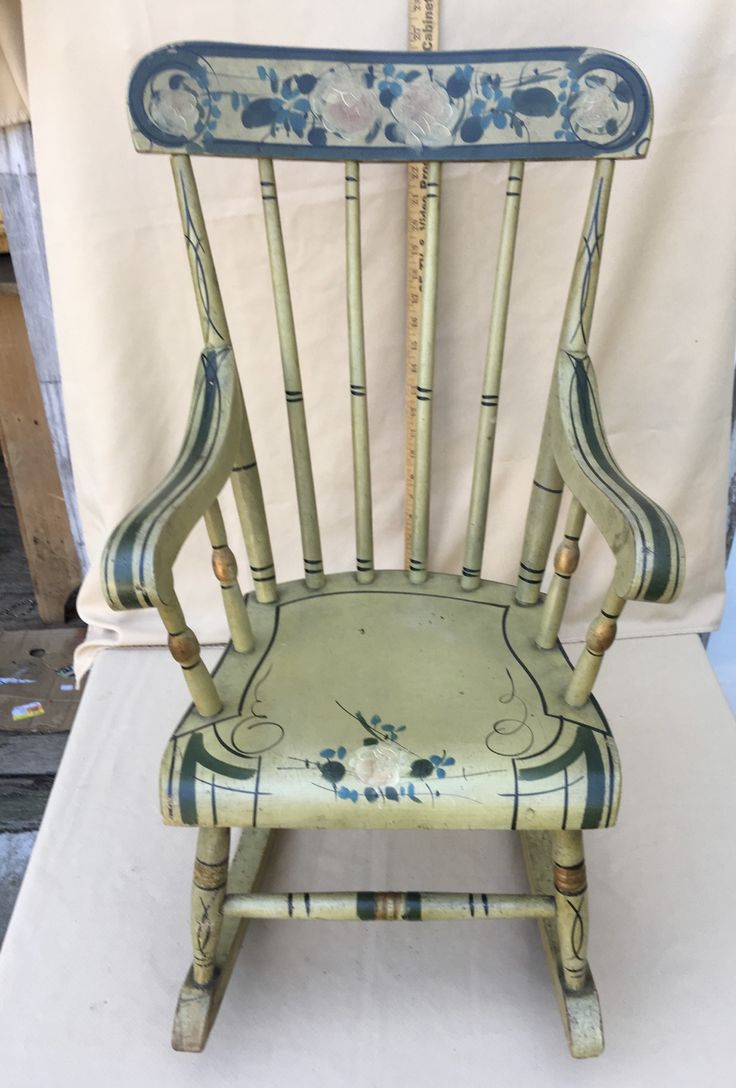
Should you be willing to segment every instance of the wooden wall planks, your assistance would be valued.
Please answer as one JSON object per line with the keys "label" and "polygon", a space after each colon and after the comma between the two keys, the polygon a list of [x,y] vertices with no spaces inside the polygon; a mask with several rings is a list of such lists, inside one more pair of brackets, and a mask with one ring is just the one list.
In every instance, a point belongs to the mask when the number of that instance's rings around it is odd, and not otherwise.
{"label": "wooden wall planks", "polygon": [[79,585],[81,576],[78,556],[72,538],[68,516],[19,296],[7,285],[0,293],[0,388],[4,391],[0,403],[0,439],[9,474],[24,547],[28,561],[40,616],[46,622],[64,623],[64,607],[70,595]]}

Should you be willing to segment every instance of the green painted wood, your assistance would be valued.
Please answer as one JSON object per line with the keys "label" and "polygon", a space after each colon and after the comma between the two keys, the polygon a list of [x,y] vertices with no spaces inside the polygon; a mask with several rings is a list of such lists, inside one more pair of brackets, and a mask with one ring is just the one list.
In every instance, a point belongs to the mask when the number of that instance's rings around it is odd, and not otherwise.
{"label": "green painted wood", "polygon": [[219,503],[215,501],[205,514],[205,523],[212,550],[212,560],[213,570],[221,588],[224,608],[234,649],[239,652],[247,652],[253,648],[253,640],[246,609],[237,576],[237,565],[234,555],[228,546],[226,531]]}
{"label": "green painted wood", "polygon": [[415,440],[413,466],[414,478],[409,571],[412,582],[418,584],[426,580],[428,569],[432,412],[438,271],[439,229],[439,211],[441,187],[441,164],[433,162],[428,167],[426,221],[416,385]]}
{"label": "green painted wood", "polygon": [[585,988],[589,968],[587,954],[589,929],[587,879],[581,831],[560,830],[552,835],[553,878],[555,909],[552,916],[555,920],[561,968],[566,989],[577,993]]}
{"label": "green painted wood", "polygon": [[605,432],[593,365],[587,353],[565,351],[559,353],[550,403],[551,446],[564,481],[589,514],[608,543],[616,559],[616,593],[625,599],[670,602],[678,596],[685,577],[685,552],[680,534],[671,518],[625,476],[612,453]]}
{"label": "green painted wood", "polygon": [[248,557],[251,575],[257,597],[261,602],[270,603],[277,599],[276,574],[272,554],[271,545],[259,472],[250,431],[246,429],[242,433],[230,480]]}
{"label": "green painted wood", "polygon": [[229,347],[206,348],[199,357],[185,439],[175,463],[158,486],[122,520],[107,542],[102,559],[102,585],[107,600],[112,609],[122,609],[159,606],[175,598],[172,567],[183,543],[193,528],[211,506],[228,479],[238,451],[243,423],[239,390],[233,355]]}
{"label": "green painted wood", "polygon": [[579,544],[587,513],[578,500],[573,498],[567,513],[563,540],[557,550],[554,561],[554,576],[545,599],[536,642],[541,649],[551,649],[556,643],[569,592],[571,578],[577,568],[580,553]]}
{"label": "green painted wood", "polygon": [[625,599],[619,596],[614,585],[607,592],[599,613],[590,624],[586,636],[586,643],[579,657],[565,695],[566,702],[574,708],[585,704],[591,693],[601,667],[603,657],[614,641],[617,629],[617,620],[626,604]]}
{"label": "green painted wood", "polygon": [[485,538],[496,428],[512,273],[520,208],[524,166],[522,162],[511,162],[509,169],[492,305],[488,344],[482,390],[462,577],[463,588],[471,590],[479,586]]}
{"label": "green painted wood", "polygon": [[[576,1058],[596,1057],[603,1051],[604,1039],[599,999],[589,965],[584,975],[582,985],[577,991],[570,988],[565,979],[560,951],[557,923],[556,919],[539,919],[540,934],[571,1055]],[[535,895],[555,895],[555,889],[552,877],[554,838],[553,833],[542,831],[521,833],[524,858],[531,892]]]}
{"label": "green painted wood", "polygon": [[[172,565],[185,539],[217,498],[233,469],[240,469],[239,457],[248,456],[248,491],[237,479],[236,496],[250,562],[259,571],[268,571],[273,584],[273,565],[258,472],[247,418],[194,177],[188,158],[177,158],[172,165],[205,346],[200,355],[184,442],[176,461],[161,483],[120,523],[107,542],[102,559],[103,590],[110,606],[116,609],[159,606],[174,599]],[[258,580],[255,589],[261,599],[272,600],[274,595],[266,582]]]}
{"label": "green painted wood", "polygon": [[263,158],[259,163],[260,184],[268,247],[282,366],[298,506],[306,584],[313,589],[320,588],[324,581],[321,544],[298,352],[273,163]]}
{"label": "green painted wood", "polygon": [[180,213],[187,254],[204,343],[217,347],[230,344],[230,337],[215,267],[191,162],[187,156],[180,159],[171,158],[171,166]]}
{"label": "green painted wood", "polygon": [[192,977],[194,984],[200,987],[208,987],[213,983],[216,969],[216,958],[223,918],[222,910],[226,893],[229,862],[231,832],[229,827],[207,827],[200,829],[198,835],[191,898],[191,931],[193,958],[192,965]]}
{"label": "green painted wood", "polygon": [[359,582],[366,583],[373,579],[373,543],[372,502],[364,327],[361,250],[360,205],[360,168],[358,162],[348,162],[345,166],[347,300],[354,488],[356,555],[356,576]]}
{"label": "green painted wood", "polygon": [[200,646],[196,636],[187,623],[178,598],[172,593],[168,601],[159,605],[158,610],[168,634],[168,645],[173,657],[182,668],[183,675],[191,694],[196,712],[204,718],[218,713],[222,707],[222,702],[211,676],[200,656]]}
{"label": "green painted wood", "polygon": [[563,319],[559,345],[559,351],[579,351],[586,348],[590,341],[592,321],[602,257],[602,251],[615,163],[606,157],[596,163],[582,232]]}
{"label": "green painted wood", "polygon": [[[580,831],[614,824],[621,790],[616,743],[591,691],[626,599],[672,600],[682,584],[685,555],[671,519],[624,477],[606,440],[588,346],[615,158],[642,157],[649,143],[651,104],[646,84],[630,63],[609,54],[570,50],[452,54],[359,54],[188,43],[151,53],[134,71],[129,100],[136,147],[169,152],[204,341],[184,444],[171,472],[113,533],[103,556],[103,584],[113,608],[158,607],[195,702],[174,731],[161,764],[160,793],[164,822],[201,828],[192,899],[193,965],[181,991],[173,1038],[176,1049],[201,1050],[218,1009],[248,917],[412,920],[537,916],[572,1055],[597,1055],[603,1044],[598,1001],[587,961],[587,896]],[[524,159],[597,159],[566,307],[542,433],[516,588],[480,579]],[[416,447],[410,571],[374,571],[361,251],[359,162],[425,161],[429,191],[416,394]],[[463,574],[435,574],[429,560],[430,477],[441,161],[503,159],[510,162],[477,436]],[[357,571],[325,576],[273,158],[338,159],[346,163],[346,286],[355,499]],[[255,156],[259,167],[305,564],[305,579],[277,587],[258,467],[189,154]],[[277,828],[472,828],[521,830],[532,897],[460,892],[256,893],[254,887],[270,831]],[[183,541],[201,517],[206,523],[233,640],[210,676],[174,592],[172,566]],[[612,548],[616,574],[574,669],[557,642],[583,525],[588,515]],[[244,603],[219,507],[219,493],[230,477],[256,589]],[[565,487],[571,497],[548,598],[540,590]],[[246,828],[226,881],[229,828]]]}
{"label": "green painted wood", "polygon": [[555,899],[551,896],[507,895],[473,892],[450,893],[422,892],[295,892],[291,893],[253,893],[225,897],[224,916],[287,920],[364,921],[435,921],[486,920],[498,918],[555,918]]}
{"label": "green painted wood", "polygon": [[[217,1014],[247,930],[248,920],[224,915],[215,954],[213,980],[207,987],[195,983],[191,967],[179,993],[172,1035],[172,1046],[177,1051],[198,1052],[203,1049]],[[268,831],[243,830],[235,854],[229,867],[227,893],[233,895],[250,892],[256,885],[267,860],[274,836]]]}
{"label": "green painted wood", "polygon": [[[553,439],[556,421],[555,380],[553,376],[552,388],[545,418],[527,518],[517,583],[517,599],[524,604],[534,604],[538,599],[559,511],[564,480],[559,461],[559,450],[554,448]],[[603,159],[596,164],[575,264],[568,293],[559,344],[559,353],[577,351],[586,346],[589,340],[602,253],[602,249],[614,164],[610,159]]]}
{"label": "green painted wood", "polygon": [[161,765],[161,808],[166,823],[274,827],[573,828],[607,826],[616,820],[620,774],[615,744],[600,709],[592,702],[573,712],[564,699],[572,668],[561,650],[541,651],[533,643],[541,610],[515,605],[512,587],[485,582],[469,595],[456,576],[432,574],[417,588],[405,573],[380,571],[369,585],[360,585],[352,574],[329,575],[322,591],[309,591],[301,581],[281,586],[278,607],[248,603],[256,650],[246,657],[226,650],[214,673],[224,707],[206,723],[195,713],[186,714],[172,738]]}
{"label": "green painted wood", "polygon": [[595,375],[588,351],[614,163],[603,159],[596,166],[586,215],[566,308],[529,511],[517,593],[520,603],[535,603],[553,534],[563,482],[567,486],[609,543],[616,559],[616,593],[623,598],[668,602],[678,596],[684,577],[684,548],[676,526],[663,511],[624,476],[609,447],[603,425]]}
{"label": "green painted wood", "polygon": [[[232,361],[234,371],[233,398],[237,411],[240,427],[239,441],[231,459],[233,489],[258,600],[269,601],[275,599],[275,574],[258,467],[247,413],[233,356]],[[229,331],[193,169],[187,157],[170,159],[198,312],[205,344],[230,344]]]}

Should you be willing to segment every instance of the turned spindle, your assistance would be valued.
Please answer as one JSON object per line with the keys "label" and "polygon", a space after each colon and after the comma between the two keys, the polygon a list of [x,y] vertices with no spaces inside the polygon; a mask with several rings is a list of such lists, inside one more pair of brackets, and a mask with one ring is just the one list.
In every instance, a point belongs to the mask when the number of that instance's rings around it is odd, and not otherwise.
{"label": "turned spindle", "polygon": [[536,643],[542,649],[551,649],[556,645],[562,620],[566,606],[571,578],[578,566],[580,554],[579,541],[586,515],[585,511],[579,502],[573,498],[566,518],[564,538],[556,550],[554,561],[554,574],[544,604]]}
{"label": "turned spindle", "polygon": [[181,667],[196,709],[204,717],[213,716],[220,711],[222,704],[213,679],[200,657],[200,646],[196,636],[186,623],[180,604],[172,592],[171,597],[173,603],[159,606],[158,610],[168,634],[168,646],[173,658]]}
{"label": "turned spindle", "polygon": [[565,698],[569,706],[580,707],[587,702],[601,666],[603,657],[614,641],[617,629],[617,620],[623,609],[625,601],[610,587],[598,616],[591,623],[587,632],[585,646],[579,658],[566,691]]}
{"label": "turned spindle", "polygon": [[238,570],[234,555],[227,543],[226,532],[219,504],[215,502],[206,513],[205,522],[212,549],[212,565],[214,573],[221,587],[223,603],[234,649],[238,652],[244,653],[253,649],[254,641],[247,610],[237,577]]}

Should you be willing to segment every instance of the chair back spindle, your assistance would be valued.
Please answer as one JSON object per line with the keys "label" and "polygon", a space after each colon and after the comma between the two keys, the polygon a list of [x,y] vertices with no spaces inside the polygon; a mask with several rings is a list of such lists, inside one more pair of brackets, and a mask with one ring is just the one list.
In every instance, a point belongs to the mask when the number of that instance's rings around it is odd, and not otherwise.
{"label": "chair back spindle", "polygon": [[[171,165],[175,186],[202,332],[206,346],[230,346],[230,337],[222,299],[195,178],[189,156],[171,156]],[[260,480],[245,402],[236,376],[238,408],[241,419],[240,462],[233,466],[232,483],[240,521],[258,600],[265,603],[275,600],[276,585],[270,541]]]}
{"label": "chair back spindle", "polygon": [[536,643],[542,649],[552,649],[556,644],[567,601],[571,577],[577,568],[580,553],[579,542],[587,514],[578,499],[572,498],[565,522],[564,537],[556,551],[554,559],[554,576],[544,602]]}
{"label": "chair back spindle", "polygon": [[427,179],[427,192],[426,231],[422,286],[419,346],[417,363],[414,470],[414,479],[409,570],[409,578],[412,583],[421,583],[427,579],[428,539],[430,500],[431,436],[438,260],[441,163],[434,161],[428,164]]}
{"label": "chair back spindle", "polygon": [[374,578],[372,503],[364,328],[360,212],[360,185],[359,162],[354,161],[345,163],[346,264],[349,361],[354,490],[356,553],[356,578],[361,583],[370,583]]}
{"label": "chair back spindle", "polygon": [[601,158],[596,163],[581,239],[563,319],[559,350],[580,353],[587,353],[602,256],[602,248],[615,164],[613,159]]}
{"label": "chair back spindle", "polygon": [[228,545],[226,532],[219,501],[215,501],[204,515],[205,524],[212,549],[212,562],[213,570],[221,588],[224,607],[234,649],[240,653],[246,653],[253,649],[254,641],[250,621],[242,592],[237,577],[237,564],[232,551]]}
{"label": "chair back spindle", "polygon": [[[614,166],[613,159],[601,158],[596,163],[581,239],[574,268],[561,330],[559,352],[586,355],[597,288],[606,219]],[[564,483],[552,452],[548,406],[544,424],[527,518],[515,599],[522,605],[534,605],[538,599],[558,515]]]}
{"label": "chair back spindle", "polygon": [[230,338],[217,276],[190,156],[172,156],[170,160],[195,295],[198,313],[205,345],[216,347],[230,344]]}
{"label": "chair back spindle", "polygon": [[463,589],[472,590],[479,586],[486,530],[494,448],[510,291],[520,206],[524,166],[523,162],[511,162],[509,168],[492,305],[488,344],[481,397],[481,401],[461,583]]}
{"label": "chair back spindle", "polygon": [[277,598],[277,585],[260,477],[250,430],[246,420],[241,437],[240,453],[231,475],[231,484],[248,557],[256,599],[261,603],[274,603]]}
{"label": "chair back spindle", "polygon": [[301,534],[306,585],[317,590],[324,585],[322,553],[300,369],[274,169],[272,159],[259,159],[259,173],[281,356]]}
{"label": "chair back spindle", "polygon": [[[357,581],[368,584],[375,578],[360,219],[360,164],[364,162],[425,162],[427,194],[415,399],[416,417],[408,580],[421,585],[428,577],[432,418],[441,171],[443,161],[504,161],[509,167],[492,301],[460,584],[468,592],[479,586],[484,551],[507,320],[525,161],[581,159],[595,162],[595,172],[561,330],[556,369],[545,418],[530,501],[516,591],[519,605],[538,603],[565,481],[573,492],[536,640],[540,649],[553,646],[558,636],[586,513],[597,523],[617,557],[617,594],[655,599],[676,593],[682,568],[676,531],[656,507],[619,476],[596,421],[587,427],[586,406],[595,392],[588,348],[614,160],[645,156],[651,130],[651,101],[646,81],[629,61],[600,51],[580,49],[481,52],[459,61],[457,54],[367,54],[290,50],[196,42],[159,49],[142,60],[132,76],[128,103],[136,148],[170,154],[205,347],[192,416],[198,422],[161,494],[191,495],[187,512],[172,504],[169,544],[148,506],[120,531],[114,575],[106,574],[115,606],[171,605],[168,559],[177,552],[188,517],[204,515],[235,645],[244,649],[252,643],[244,610],[233,606],[238,578],[216,497],[205,508],[193,469],[199,433],[216,434],[211,406],[216,395],[225,407],[229,430],[210,450],[207,473],[220,482],[228,465],[259,602],[276,601],[276,581],[256,457],[189,155],[252,157],[258,162],[307,587],[320,590],[325,580],[302,382],[274,169],[274,159],[341,161],[345,169],[346,283]],[[653,574],[646,541],[655,536],[665,557]],[[590,457],[611,487],[593,478]],[[587,683],[571,684],[571,698],[579,698]],[[616,601],[603,611],[616,616]]]}

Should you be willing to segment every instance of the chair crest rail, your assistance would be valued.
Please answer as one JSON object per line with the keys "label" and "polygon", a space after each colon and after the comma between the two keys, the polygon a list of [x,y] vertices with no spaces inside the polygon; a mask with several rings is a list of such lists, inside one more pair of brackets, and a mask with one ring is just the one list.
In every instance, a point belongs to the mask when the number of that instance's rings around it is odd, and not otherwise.
{"label": "chair crest rail", "polygon": [[647,153],[652,119],[651,94],[642,73],[619,55],[595,49],[569,48],[422,53],[345,51],[266,47],[208,42],[183,42],[159,49],[142,58],[131,77],[128,105],[134,143],[138,150],[170,153],[357,161],[575,159],[640,157]]}

